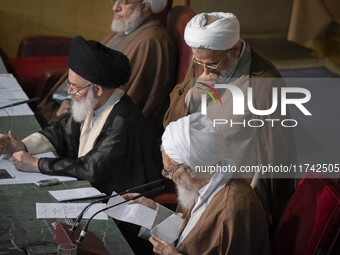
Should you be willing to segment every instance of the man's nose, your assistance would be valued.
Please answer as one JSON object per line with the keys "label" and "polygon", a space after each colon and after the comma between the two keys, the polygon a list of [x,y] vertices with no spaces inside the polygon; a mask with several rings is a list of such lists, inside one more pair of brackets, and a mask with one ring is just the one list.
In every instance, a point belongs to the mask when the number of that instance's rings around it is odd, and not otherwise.
{"label": "man's nose", "polygon": [[121,10],[121,6],[119,1],[115,1],[113,6],[112,9],[114,12],[120,11]]}
{"label": "man's nose", "polygon": [[212,69],[206,66],[203,66],[204,70],[204,73],[208,75],[209,74],[212,72]]}
{"label": "man's nose", "polygon": [[67,88],[67,93],[70,95],[74,94],[73,93],[73,91],[70,86]]}

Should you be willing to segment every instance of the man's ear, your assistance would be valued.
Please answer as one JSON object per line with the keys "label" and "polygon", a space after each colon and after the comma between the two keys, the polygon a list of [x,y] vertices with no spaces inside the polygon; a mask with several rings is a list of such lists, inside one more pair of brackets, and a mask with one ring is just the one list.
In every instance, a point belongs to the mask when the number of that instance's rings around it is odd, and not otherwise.
{"label": "man's ear", "polygon": [[151,12],[151,9],[150,2],[143,1],[141,4],[142,4],[142,10],[145,11],[150,10]]}
{"label": "man's ear", "polygon": [[94,85],[94,92],[97,96],[101,96],[103,93],[103,87],[98,85]]}

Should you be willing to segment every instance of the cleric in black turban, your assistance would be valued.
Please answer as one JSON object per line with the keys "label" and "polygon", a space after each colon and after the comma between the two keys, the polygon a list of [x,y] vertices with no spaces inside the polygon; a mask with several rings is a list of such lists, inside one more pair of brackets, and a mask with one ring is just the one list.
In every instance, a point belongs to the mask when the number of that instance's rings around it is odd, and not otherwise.
{"label": "cleric in black turban", "polygon": [[116,88],[126,83],[129,79],[131,72],[131,70],[128,58],[122,53],[109,48],[96,41],[86,41],[82,36],[77,36],[72,41],[68,61],[69,68],[71,69],[80,76],[93,83],[108,88]]}

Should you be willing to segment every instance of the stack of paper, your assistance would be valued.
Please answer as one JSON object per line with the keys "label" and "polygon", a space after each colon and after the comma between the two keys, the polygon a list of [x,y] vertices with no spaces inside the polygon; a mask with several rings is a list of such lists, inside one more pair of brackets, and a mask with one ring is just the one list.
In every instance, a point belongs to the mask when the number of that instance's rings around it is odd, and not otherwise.
{"label": "stack of paper", "polygon": [[87,187],[85,188],[69,189],[65,190],[51,191],[49,191],[50,194],[59,201],[63,201],[79,199],[92,198],[104,196],[107,194],[99,192],[96,188],[91,187]]}

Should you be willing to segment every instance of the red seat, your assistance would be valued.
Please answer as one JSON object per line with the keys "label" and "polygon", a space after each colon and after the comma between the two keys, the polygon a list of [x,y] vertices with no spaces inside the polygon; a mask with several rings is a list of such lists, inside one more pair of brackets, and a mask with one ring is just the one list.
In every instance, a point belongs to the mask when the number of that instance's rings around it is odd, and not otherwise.
{"label": "red seat", "polygon": [[[72,38],[60,36],[47,36],[38,35],[34,36],[27,36],[22,39],[18,50],[17,57],[9,60],[8,65],[8,69],[16,78],[23,89],[30,98],[35,97],[45,97],[45,83],[43,82],[48,76],[50,81],[58,80],[62,75],[61,71],[66,71],[68,67],[67,60],[67,56],[68,56]],[[43,72],[47,72],[50,71],[48,75]],[[55,68],[59,71],[54,71]]]}
{"label": "red seat", "polygon": [[[45,96],[37,92],[42,91],[42,88],[38,88],[37,85],[43,74],[46,70],[51,69],[62,69],[64,73],[67,69],[68,63],[67,64],[68,56],[49,56],[47,57],[22,57],[14,58],[10,59],[8,64],[9,68],[9,72],[13,73],[16,78],[29,98],[36,97],[40,97]],[[61,72],[60,76],[63,74]]]}
{"label": "red seat", "polygon": [[334,180],[330,179],[323,175],[318,173],[309,172],[303,177],[288,204],[281,219],[276,231],[271,240],[271,249],[273,255],[292,255],[297,254],[301,255],[326,254],[340,254],[340,188]]}
{"label": "red seat", "polygon": [[167,30],[174,40],[176,44],[178,54],[177,65],[177,84],[183,81],[188,70],[190,66],[192,57],[192,53],[191,49],[184,40],[184,32],[186,25],[192,18],[196,13],[188,6],[177,6],[170,10],[168,15],[167,26]]}

